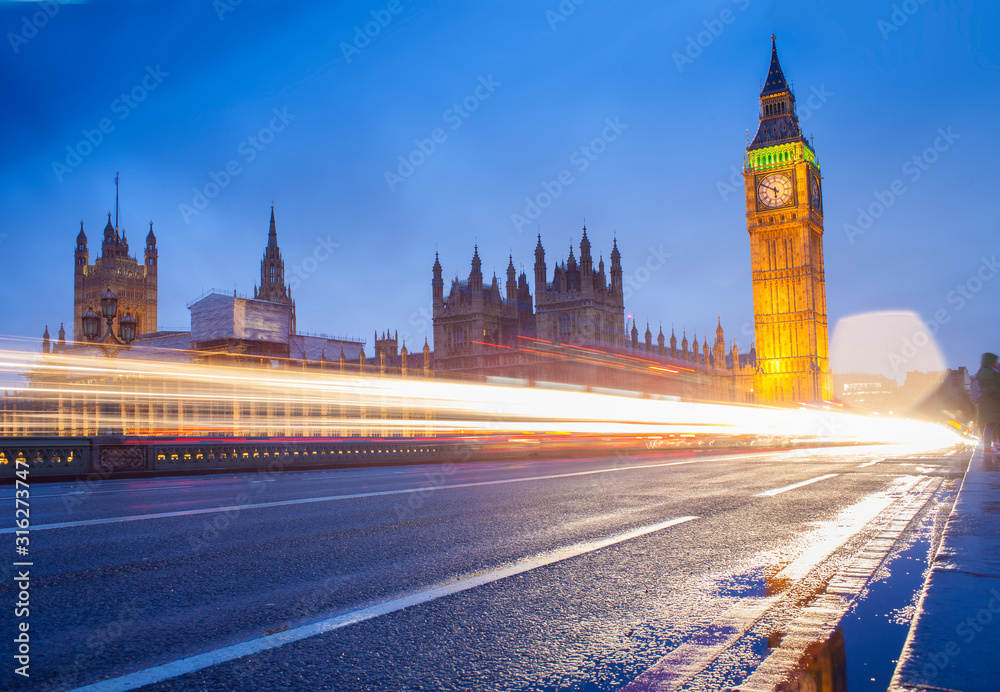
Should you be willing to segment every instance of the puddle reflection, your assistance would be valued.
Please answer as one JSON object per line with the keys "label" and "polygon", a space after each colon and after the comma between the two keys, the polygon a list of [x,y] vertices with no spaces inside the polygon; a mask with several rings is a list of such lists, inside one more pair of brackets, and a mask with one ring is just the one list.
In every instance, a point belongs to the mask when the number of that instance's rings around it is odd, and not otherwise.
{"label": "puddle reflection", "polygon": [[780,594],[787,590],[792,583],[791,579],[777,576],[784,565],[776,567],[764,568],[757,568],[744,573],[735,575],[719,582],[715,592],[719,597],[768,597]]}
{"label": "puddle reflection", "polygon": [[814,643],[808,647],[800,660],[798,669],[792,675],[790,679],[775,688],[778,692],[847,692],[847,667],[843,632],[839,627],[828,640]]}

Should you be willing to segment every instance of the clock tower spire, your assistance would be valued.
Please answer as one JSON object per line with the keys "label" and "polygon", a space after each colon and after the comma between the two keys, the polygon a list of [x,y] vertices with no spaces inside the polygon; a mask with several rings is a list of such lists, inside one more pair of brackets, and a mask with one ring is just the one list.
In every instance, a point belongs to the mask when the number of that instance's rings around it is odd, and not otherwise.
{"label": "clock tower spire", "polygon": [[744,167],[747,225],[750,238],[758,372],[755,383],[755,398],[758,403],[785,405],[830,400],[832,387],[829,361],[823,249],[823,217],[820,167],[813,148],[801,132],[794,100],[778,59],[774,35],[767,79],[760,92],[759,128],[747,148]]}

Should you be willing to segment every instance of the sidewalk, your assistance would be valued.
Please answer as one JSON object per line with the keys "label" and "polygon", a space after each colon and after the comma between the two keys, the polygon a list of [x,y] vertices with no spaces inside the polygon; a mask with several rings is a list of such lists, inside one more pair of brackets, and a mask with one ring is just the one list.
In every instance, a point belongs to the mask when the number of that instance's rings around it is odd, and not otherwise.
{"label": "sidewalk", "polygon": [[986,468],[980,447],[973,456],[922,593],[918,608],[888,692],[904,692],[930,690],[950,690],[966,692],[996,692],[1000,687],[1000,469],[992,463]]}

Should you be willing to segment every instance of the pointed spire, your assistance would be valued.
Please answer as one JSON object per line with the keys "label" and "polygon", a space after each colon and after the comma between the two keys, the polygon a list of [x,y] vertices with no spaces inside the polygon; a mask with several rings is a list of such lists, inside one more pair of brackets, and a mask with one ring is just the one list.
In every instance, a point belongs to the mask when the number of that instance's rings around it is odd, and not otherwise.
{"label": "pointed spire", "polygon": [[432,268],[432,296],[435,306],[439,306],[443,305],[444,295],[443,297],[444,284],[442,276],[442,268],[439,259],[438,251],[435,251],[435,263]]}
{"label": "pointed spire", "polygon": [[146,238],[146,245],[155,245],[156,241],[156,237],[153,230],[153,222],[152,219],[149,223],[149,232]]}
{"label": "pointed spire", "polygon": [[809,146],[802,134],[799,121],[795,111],[795,98],[786,80],[778,59],[774,35],[772,35],[772,46],[771,59],[768,76],[760,92],[760,123],[756,134],[746,150],[751,151],[783,143],[800,141]]}
{"label": "pointed spire", "polygon": [[469,290],[474,291],[481,291],[483,287],[482,262],[478,252],[478,245],[474,245],[474,253],[471,264],[471,270],[469,278]]}
{"label": "pointed spire", "polygon": [[77,237],[77,241],[78,245],[82,245],[85,246],[87,242],[87,237],[84,231],[84,223],[82,219],[80,222],[80,231]]}
{"label": "pointed spire", "polygon": [[274,206],[272,203],[271,208],[270,222],[268,238],[268,247],[276,247],[277,245],[276,228],[274,210]]}
{"label": "pointed spire", "polygon": [[772,34],[772,50],[768,76],[760,95],[761,97],[779,93],[789,91],[788,85],[780,65],[776,48],[776,36]]}

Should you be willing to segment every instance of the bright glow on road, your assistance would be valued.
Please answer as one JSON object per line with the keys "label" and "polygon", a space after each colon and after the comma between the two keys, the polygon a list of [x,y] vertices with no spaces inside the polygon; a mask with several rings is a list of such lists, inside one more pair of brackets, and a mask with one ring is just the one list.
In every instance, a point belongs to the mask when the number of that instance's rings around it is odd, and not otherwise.
{"label": "bright glow on road", "polygon": [[0,431],[8,435],[94,435],[110,429],[127,435],[150,436],[287,437],[493,435],[634,435],[659,440],[709,436],[751,437],[779,442],[810,440],[819,443],[907,443],[925,447],[940,447],[965,441],[959,434],[943,426],[910,420],[849,414],[835,406],[789,409],[661,400],[599,393],[422,378],[345,375],[330,369],[278,369],[163,362],[146,360],[0,351],[0,373],[29,375],[30,387],[20,392],[21,406],[4,414]]}

